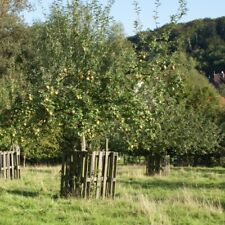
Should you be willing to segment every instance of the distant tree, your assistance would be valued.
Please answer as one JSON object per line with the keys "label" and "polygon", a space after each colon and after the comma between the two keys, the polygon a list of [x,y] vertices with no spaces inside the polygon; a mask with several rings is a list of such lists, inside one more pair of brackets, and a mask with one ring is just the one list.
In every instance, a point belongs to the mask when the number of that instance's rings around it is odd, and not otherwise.
{"label": "distant tree", "polygon": [[1,19],[5,17],[12,16],[14,16],[21,12],[22,10],[26,9],[31,6],[30,5],[28,0],[1,0],[0,3],[0,17]]}
{"label": "distant tree", "polygon": [[14,124],[10,123],[9,111],[12,107],[15,101],[21,99],[27,86],[24,70],[24,63],[27,58],[27,54],[29,51],[29,30],[23,23],[19,16],[19,12],[28,7],[27,1],[12,1],[2,0],[0,3],[0,121],[1,125],[0,130],[0,146],[2,147],[10,145],[14,138],[15,132]]}

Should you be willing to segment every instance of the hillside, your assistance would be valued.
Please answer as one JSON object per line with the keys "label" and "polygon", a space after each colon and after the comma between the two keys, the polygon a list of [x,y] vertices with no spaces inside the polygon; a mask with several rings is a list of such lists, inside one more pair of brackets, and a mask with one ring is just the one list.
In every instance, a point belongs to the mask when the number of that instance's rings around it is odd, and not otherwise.
{"label": "hillside", "polygon": [[[225,81],[221,76],[225,68],[225,17],[219,17],[221,18],[211,19],[208,18],[196,20],[186,23],[181,23],[174,25],[170,36],[170,40],[174,40],[175,45],[172,47],[179,51],[192,61],[194,61],[194,66],[197,71],[201,74],[205,75],[208,80],[217,88],[222,96],[225,96]],[[163,31],[171,25],[166,25],[154,31],[147,31],[142,33],[148,39],[155,37],[160,38]],[[127,38],[132,42],[137,44],[140,42],[138,35]],[[196,78],[193,80],[203,80],[200,78]],[[205,80],[201,85],[205,86]]]}
{"label": "hillside", "polygon": [[195,59],[197,63],[196,68],[200,71],[206,74],[207,77],[215,72],[218,73],[225,69],[225,17],[221,17],[216,19],[212,19],[206,18],[207,19],[196,20],[186,23],[182,23],[177,25],[172,34],[172,38],[179,39],[181,51],[185,51],[187,54]]}

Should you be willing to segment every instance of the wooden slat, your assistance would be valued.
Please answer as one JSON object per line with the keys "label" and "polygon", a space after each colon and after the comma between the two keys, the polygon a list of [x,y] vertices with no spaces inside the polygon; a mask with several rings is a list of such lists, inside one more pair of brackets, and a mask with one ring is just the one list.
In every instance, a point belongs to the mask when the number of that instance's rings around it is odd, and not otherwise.
{"label": "wooden slat", "polygon": [[78,181],[77,188],[77,192],[79,197],[82,197],[83,181],[83,175],[84,171],[83,169],[84,167],[83,154],[78,154],[77,152],[76,156],[77,155],[76,159],[79,160],[74,162],[75,163],[78,165],[77,172],[76,177],[77,175],[77,183]]}
{"label": "wooden slat", "polygon": [[3,164],[2,166],[3,161],[2,157],[3,158],[2,152],[0,152],[0,177],[2,177],[2,170]]}
{"label": "wooden slat", "polygon": [[114,160],[114,165],[113,178],[113,182],[112,180],[113,184],[112,196],[114,199],[115,194],[116,180],[117,167],[117,163],[118,153],[114,152],[113,154]]}
{"label": "wooden slat", "polygon": [[7,178],[11,178],[11,177],[10,168],[11,170],[10,165],[10,152],[8,152],[7,155]]}
{"label": "wooden slat", "polygon": [[84,178],[83,193],[83,197],[86,198],[88,197],[88,192],[87,194],[88,186],[88,180],[87,182],[88,176],[88,163],[89,159],[88,161],[89,157],[87,151],[86,154],[84,158]]}
{"label": "wooden slat", "polygon": [[17,177],[15,178],[20,179],[20,151],[18,151],[20,150],[16,151],[16,165]]}
{"label": "wooden slat", "polygon": [[113,191],[113,177],[114,163],[114,154],[115,153],[111,152],[110,157],[110,167],[109,182],[109,196],[112,197]]}
{"label": "wooden slat", "polygon": [[107,195],[106,196],[107,181],[108,165],[108,160],[109,152],[107,151],[106,150],[105,154],[103,172],[104,172],[103,177],[103,185],[102,198],[104,199]]}
{"label": "wooden slat", "polygon": [[62,154],[62,159],[61,174],[61,188],[60,191],[61,189],[60,194],[62,197],[64,195],[63,191],[65,186],[65,154]]}
{"label": "wooden slat", "polygon": [[15,152],[13,152],[10,154],[11,162],[11,179],[12,179],[16,178],[14,176],[14,156]]}
{"label": "wooden slat", "polygon": [[70,165],[70,157],[66,155],[65,160],[65,179],[64,183],[65,187],[65,191],[64,194],[67,194],[69,186],[69,179],[70,173],[69,169]]}
{"label": "wooden slat", "polygon": [[94,189],[95,180],[94,182],[95,171],[96,161],[95,162],[96,157],[96,153],[98,153],[94,151],[91,155],[91,159],[90,174],[90,179],[91,179],[90,183],[89,196],[89,198],[91,194],[95,194],[97,193],[93,193]]}
{"label": "wooden slat", "polygon": [[87,182],[86,193],[86,197],[89,198],[91,194],[91,168],[92,160],[92,156],[89,152],[87,155],[88,160],[87,158],[88,162],[87,171],[87,179],[86,177]]}
{"label": "wooden slat", "polygon": [[102,178],[101,180],[102,172],[102,167],[103,159],[102,161],[103,157],[103,152],[101,152],[103,151],[99,152],[98,164],[97,173],[98,171],[97,175],[97,179],[96,190],[96,198],[98,199],[100,196],[102,184]]}
{"label": "wooden slat", "polygon": [[96,160],[96,153],[98,153],[94,151],[91,155],[91,162],[90,173],[90,177],[94,177],[95,175],[95,167],[96,163],[95,158]]}
{"label": "wooden slat", "polygon": [[7,153],[3,152],[3,176],[6,180],[6,154]]}

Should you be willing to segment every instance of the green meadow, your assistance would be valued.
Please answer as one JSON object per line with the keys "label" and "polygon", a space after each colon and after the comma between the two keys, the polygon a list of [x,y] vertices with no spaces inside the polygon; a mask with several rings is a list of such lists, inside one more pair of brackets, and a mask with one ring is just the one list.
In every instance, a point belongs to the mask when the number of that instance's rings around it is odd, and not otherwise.
{"label": "green meadow", "polygon": [[116,195],[115,199],[98,200],[94,199],[63,199],[59,197],[60,181],[60,167],[30,167],[26,168],[21,171],[22,176],[20,180],[8,180],[0,179],[0,225],[42,225],[46,224],[51,225],[225,225],[225,168],[172,168],[171,174],[167,177],[159,176],[149,177],[145,176],[145,170],[144,166],[119,166],[118,171],[116,191]]}

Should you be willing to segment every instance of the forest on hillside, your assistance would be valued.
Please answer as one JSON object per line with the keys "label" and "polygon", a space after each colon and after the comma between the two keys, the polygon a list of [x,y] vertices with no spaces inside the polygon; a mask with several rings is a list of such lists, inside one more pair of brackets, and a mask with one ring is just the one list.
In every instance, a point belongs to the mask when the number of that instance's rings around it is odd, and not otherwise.
{"label": "forest on hillside", "polygon": [[[219,163],[219,159],[224,156],[224,134],[225,130],[224,107],[221,103],[220,93],[209,83],[207,77],[214,72],[219,72],[225,69],[225,18],[196,20],[185,24],[180,24],[175,20],[170,24],[154,31],[140,32],[134,37],[126,38],[122,28],[109,17],[111,4],[104,7],[96,0],[86,4],[78,0],[74,1],[66,6],[53,5],[49,17],[45,22],[41,22],[28,26],[20,16],[20,12],[30,7],[27,0],[11,0],[0,6],[0,150],[7,150],[12,143],[18,143],[21,147],[22,153],[28,160],[38,162],[58,159],[62,151],[69,148],[80,148],[80,137],[85,135],[89,150],[99,149],[104,143],[106,137],[110,139],[110,149],[129,154],[138,155],[158,154],[163,156],[169,154],[175,159],[188,159],[191,164],[201,164],[214,165]],[[178,19],[183,11],[176,15]]]}
{"label": "forest on hillside", "polygon": [[[190,22],[184,23],[179,23],[174,26],[171,31],[170,36],[170,40],[177,41],[176,50],[186,53],[188,57],[192,57],[195,61],[195,67],[200,73],[205,74],[207,78],[209,75],[214,73],[218,73],[224,70],[225,66],[225,60],[224,56],[225,48],[225,17],[219,17],[221,18],[212,19],[208,18],[195,20]],[[151,36],[153,32],[157,32],[159,36],[169,25],[167,24],[162,27],[157,29],[153,31],[146,32],[146,36],[147,35]],[[131,40],[137,43],[139,41],[134,37],[130,37]]]}
{"label": "forest on hillside", "polygon": [[224,56],[225,48],[225,17],[221,17],[216,19],[212,19],[206,18],[201,20],[197,20],[184,24],[178,24],[174,31],[172,35],[176,38],[181,38],[183,43],[181,46],[181,50],[185,51],[188,55],[194,58],[197,62],[196,67],[199,71],[204,73],[207,77],[215,72],[217,73],[223,71],[225,67],[225,60]]}

